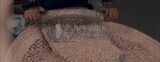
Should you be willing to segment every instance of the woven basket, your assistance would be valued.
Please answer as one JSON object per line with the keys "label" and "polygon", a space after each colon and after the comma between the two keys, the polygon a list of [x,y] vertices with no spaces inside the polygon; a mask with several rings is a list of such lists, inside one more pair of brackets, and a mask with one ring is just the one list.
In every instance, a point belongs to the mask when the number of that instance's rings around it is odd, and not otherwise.
{"label": "woven basket", "polygon": [[[103,19],[103,14],[100,13],[92,10],[82,9],[64,9],[62,10],[56,10],[48,11],[48,13],[44,15],[44,16],[40,24],[30,27],[24,31],[16,38],[11,46],[8,51],[6,57],[5,62],[158,62],[160,59],[160,55],[157,53],[160,53],[160,45],[159,43],[148,36],[136,30],[123,25],[111,22],[104,22]],[[88,30],[94,26],[93,30]],[[95,26],[97,30],[94,30]]]}

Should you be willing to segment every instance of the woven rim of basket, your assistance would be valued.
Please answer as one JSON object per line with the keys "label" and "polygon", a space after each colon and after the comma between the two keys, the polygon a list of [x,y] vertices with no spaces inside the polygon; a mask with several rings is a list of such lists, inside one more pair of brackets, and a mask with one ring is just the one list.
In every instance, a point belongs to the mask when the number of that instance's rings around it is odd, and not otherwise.
{"label": "woven rim of basket", "polygon": [[95,10],[91,10],[82,8],[77,9],[73,8],[71,9],[63,9],[51,10],[44,14],[42,19],[41,22],[42,24],[47,23],[61,24],[62,22],[62,24],[65,23],[71,23],[75,22],[78,23],[76,22],[81,23],[96,23],[104,21],[104,18],[102,13]]}
{"label": "woven rim of basket", "polygon": [[13,42],[8,50],[6,55],[5,58],[5,62],[13,62],[18,60],[14,60],[17,58],[18,58],[22,57],[23,53],[27,52],[27,50],[34,42],[35,41],[39,39],[42,39],[42,36],[39,29],[38,30],[37,26],[33,25],[35,26],[32,26],[23,31]]}

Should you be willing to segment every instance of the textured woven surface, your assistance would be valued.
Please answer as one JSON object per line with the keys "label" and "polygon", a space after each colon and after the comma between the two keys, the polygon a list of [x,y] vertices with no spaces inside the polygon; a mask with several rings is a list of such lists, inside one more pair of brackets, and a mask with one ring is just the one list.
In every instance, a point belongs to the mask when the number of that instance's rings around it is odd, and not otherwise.
{"label": "textured woven surface", "polygon": [[42,21],[42,24],[34,26],[31,27],[27,29],[17,37],[17,38],[13,43],[10,48],[6,56],[6,62],[159,62],[160,60],[160,45],[159,43],[148,36],[136,30],[123,25],[111,22],[103,22],[103,16],[101,13],[94,11],[83,9],[64,9],[66,10],[61,10],[49,11],[44,17]]}
{"label": "textured woven surface", "polygon": [[72,9],[64,9],[52,10],[47,12],[47,15],[45,14],[42,20],[42,23],[46,23],[57,24],[74,24],[78,25],[92,23],[98,23],[104,21],[103,18],[103,14],[102,14],[99,12],[91,10],[83,9],[84,8],[76,9],[70,8]]}
{"label": "textured woven surface", "polygon": [[[108,37],[105,33],[106,32],[101,29],[101,23],[104,22],[103,19],[103,15],[100,13],[94,11],[83,9],[78,10],[76,9],[72,9],[67,10],[58,10],[54,12],[49,13],[49,16],[51,17],[43,18],[47,21],[43,21],[43,25],[41,26],[40,26],[45,39],[48,41],[51,46],[52,50],[57,52],[61,56],[68,62],[106,62],[106,61],[111,62],[117,62],[120,60],[120,56],[122,55],[121,51],[111,44]],[[59,13],[57,16],[56,13]],[[44,23],[48,23],[49,24],[44,24]],[[57,22],[58,20],[60,22]],[[53,18],[54,20],[52,20]],[[55,22],[53,21],[57,21]],[[52,23],[49,23],[50,22]],[[56,23],[58,24],[55,24]]]}
{"label": "textured woven surface", "polygon": [[105,25],[107,35],[109,36],[112,42],[112,44],[116,45],[120,50],[124,52],[125,56],[125,61],[123,62],[159,62],[160,60],[160,43],[157,43],[159,42],[146,35],[145,34],[138,31],[132,28],[130,28],[126,26],[119,24],[111,22],[107,23],[104,23],[104,27]]}

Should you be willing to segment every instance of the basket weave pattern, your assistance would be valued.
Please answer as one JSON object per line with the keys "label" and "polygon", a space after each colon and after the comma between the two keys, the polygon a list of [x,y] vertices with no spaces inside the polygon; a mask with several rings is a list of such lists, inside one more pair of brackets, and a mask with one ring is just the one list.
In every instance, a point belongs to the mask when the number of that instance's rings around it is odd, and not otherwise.
{"label": "basket weave pattern", "polygon": [[[103,18],[103,14],[100,13],[92,10],[80,9],[64,9],[62,10],[58,10],[48,11],[48,13],[44,15],[44,16],[41,23],[37,25],[35,25],[27,29],[17,37],[17,38],[11,46],[6,56],[11,58],[9,59],[11,60],[6,60],[6,62],[159,62],[160,60],[160,45],[157,41],[146,35],[134,29],[117,23],[109,22],[104,22]],[[88,30],[91,26],[95,27],[99,30]],[[77,31],[77,28],[81,28],[79,29]],[[83,26],[82,30],[81,26]],[[86,28],[88,29],[83,29]]]}

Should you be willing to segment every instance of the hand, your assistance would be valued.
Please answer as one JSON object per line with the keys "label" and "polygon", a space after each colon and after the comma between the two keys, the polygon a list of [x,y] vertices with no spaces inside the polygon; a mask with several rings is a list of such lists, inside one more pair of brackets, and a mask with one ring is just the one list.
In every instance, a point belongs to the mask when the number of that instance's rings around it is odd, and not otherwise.
{"label": "hand", "polygon": [[106,21],[110,21],[114,20],[118,18],[118,12],[117,8],[111,7],[103,7],[99,10],[103,11],[104,15],[105,22]]}
{"label": "hand", "polygon": [[38,23],[41,18],[41,14],[45,12],[45,9],[41,7],[34,7],[36,8],[31,8],[27,10],[24,12],[24,16],[27,22],[28,22],[32,24]]}

